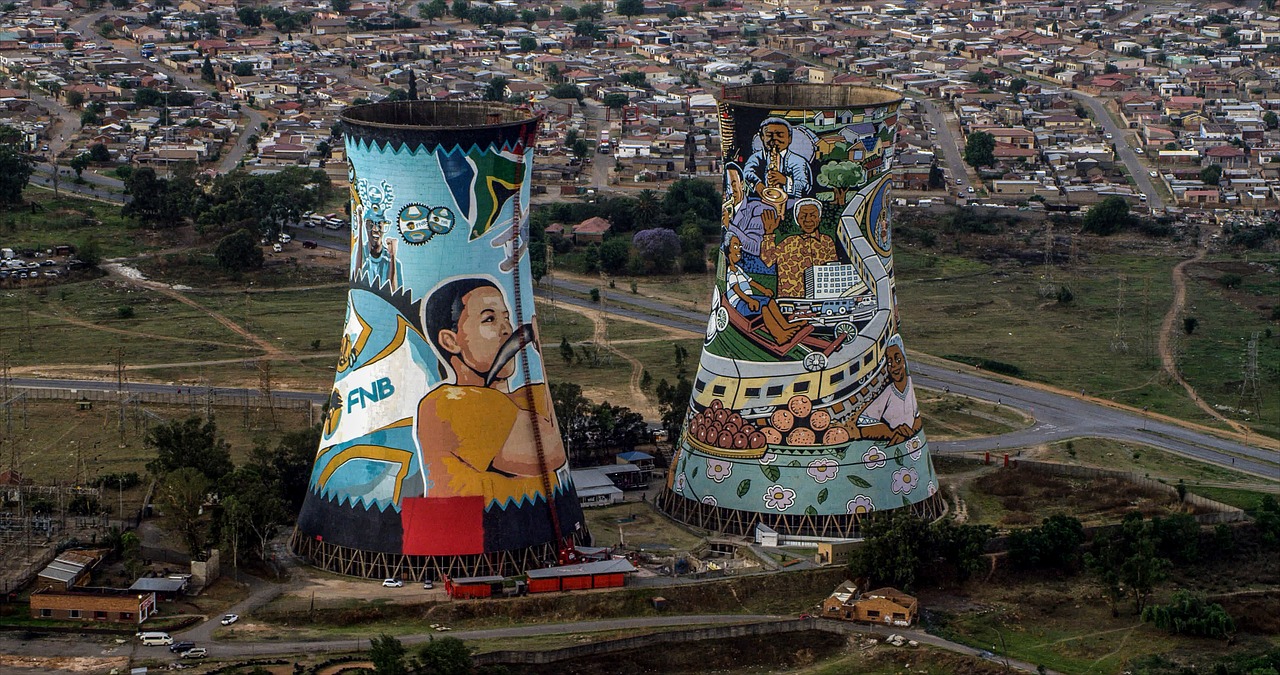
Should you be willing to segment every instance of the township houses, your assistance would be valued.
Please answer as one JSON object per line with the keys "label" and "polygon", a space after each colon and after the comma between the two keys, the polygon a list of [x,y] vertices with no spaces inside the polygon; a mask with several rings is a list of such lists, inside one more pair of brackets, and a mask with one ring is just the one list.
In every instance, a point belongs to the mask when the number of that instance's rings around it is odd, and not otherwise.
{"label": "township houses", "polygon": [[917,617],[918,605],[917,599],[889,586],[861,593],[854,582],[846,580],[838,586],[832,594],[822,602],[822,617],[833,619],[906,627],[914,624]]}

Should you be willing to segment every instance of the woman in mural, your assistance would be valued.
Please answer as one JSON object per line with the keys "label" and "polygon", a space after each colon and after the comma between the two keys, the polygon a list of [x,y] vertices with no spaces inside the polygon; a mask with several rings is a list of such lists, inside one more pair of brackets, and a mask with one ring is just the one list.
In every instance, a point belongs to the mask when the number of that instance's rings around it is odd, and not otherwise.
{"label": "woman in mural", "polygon": [[[554,491],[558,481],[555,472],[567,462],[554,419],[547,385],[528,383],[510,392],[506,381],[515,373],[517,354],[535,343],[531,324],[513,329],[505,296],[494,282],[483,278],[463,278],[444,283],[425,300],[422,312],[423,330],[439,356],[441,375],[447,380],[421,399],[414,427],[427,471],[427,489],[421,504],[406,498],[404,530],[406,552],[470,553],[511,547],[509,539],[534,525],[550,526],[545,500],[535,499],[549,484]],[[484,529],[484,541],[460,540]],[[501,519],[525,523],[511,528]],[[540,509],[541,518],[530,515]]]}
{"label": "woman in mural", "polygon": [[787,344],[804,325],[793,324],[783,316],[773,300],[771,292],[749,276],[742,266],[742,243],[736,234],[730,234],[726,246],[726,298],[736,311],[745,318],[761,317],[766,330],[778,345]]}
{"label": "woman in mural", "polygon": [[896,445],[906,441],[919,432],[922,424],[912,383],[908,373],[900,336],[894,335],[885,348],[886,369],[891,382],[859,415],[857,422],[857,439],[883,441]]}

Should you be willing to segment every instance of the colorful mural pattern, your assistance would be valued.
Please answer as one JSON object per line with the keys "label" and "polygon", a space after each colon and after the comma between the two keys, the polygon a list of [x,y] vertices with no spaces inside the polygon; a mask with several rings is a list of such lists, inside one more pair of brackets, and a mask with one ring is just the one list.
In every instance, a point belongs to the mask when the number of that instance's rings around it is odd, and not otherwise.
{"label": "colorful mural pattern", "polygon": [[897,104],[840,110],[764,109],[728,103],[720,105],[726,167],[722,247],[703,355],[668,488],[681,496],[704,504],[753,512],[816,515],[862,514],[914,504],[934,494],[936,482],[897,325],[888,188],[896,138]]}
{"label": "colorful mural pattern", "polygon": [[[538,346],[525,240],[533,152],[522,136],[502,146],[437,147],[379,144],[349,133],[346,148],[351,166],[352,258],[347,312],[334,386],[301,522],[304,531],[353,548],[417,555],[466,555],[545,544],[580,529],[582,520],[555,421]],[[359,512],[358,527],[334,527],[327,523],[350,520],[348,510]]]}

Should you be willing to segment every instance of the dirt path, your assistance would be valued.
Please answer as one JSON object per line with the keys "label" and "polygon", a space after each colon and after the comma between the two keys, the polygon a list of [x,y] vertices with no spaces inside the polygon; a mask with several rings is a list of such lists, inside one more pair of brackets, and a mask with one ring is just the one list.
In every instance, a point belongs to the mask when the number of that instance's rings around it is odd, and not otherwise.
{"label": "dirt path", "polygon": [[296,360],[296,357],[285,353],[278,347],[267,340],[251,332],[222,314],[206,307],[167,285],[133,276],[124,272],[121,263],[102,265],[113,277],[125,283],[147,289],[159,293],[206,314],[225,327],[263,350],[266,356]]}
{"label": "dirt path", "polygon": [[34,313],[36,316],[68,323],[81,327],[115,334],[146,338],[151,340],[175,342],[187,344],[207,345],[242,350],[252,350],[256,347],[247,345],[208,340],[161,335],[139,331],[128,330],[104,326],[77,318],[56,314]]}
{"label": "dirt path", "polygon": [[1173,339],[1176,322],[1185,305],[1186,299],[1186,286],[1185,269],[1190,265],[1200,261],[1206,256],[1207,249],[1199,247],[1195,256],[1177,264],[1172,271],[1174,295],[1171,305],[1162,322],[1158,345],[1158,351],[1164,371],[1185,390],[1197,406],[1212,417],[1226,424],[1239,433],[1247,433],[1245,426],[1222,415],[1200,397],[1196,391],[1179,373],[1171,344]]}
{"label": "dirt path", "polygon": [[[607,342],[607,326],[605,318],[601,312],[569,305],[564,308],[581,315],[593,322],[593,334],[592,339],[596,345],[603,345],[612,353],[626,361],[631,365],[631,372],[628,385],[634,408],[643,414],[647,414],[655,411],[641,388],[643,365],[638,359],[620,350],[614,345]],[[654,338],[647,340],[632,340],[629,342],[646,341],[660,341],[667,338]]]}

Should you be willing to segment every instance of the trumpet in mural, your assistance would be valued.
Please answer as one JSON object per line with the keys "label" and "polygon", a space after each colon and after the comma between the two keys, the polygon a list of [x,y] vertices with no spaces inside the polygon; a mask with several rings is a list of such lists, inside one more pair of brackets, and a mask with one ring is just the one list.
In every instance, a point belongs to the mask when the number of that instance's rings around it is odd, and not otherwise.
{"label": "trumpet in mural", "polygon": [[573,558],[573,545],[588,541],[554,416],[537,336],[526,236],[533,148],[538,119],[517,108],[499,105],[413,101],[353,107],[342,114],[350,170],[352,253],[347,311],[339,361],[310,485],[293,540],[295,550],[328,570],[368,577],[511,574]]}
{"label": "trumpet in mural", "polygon": [[677,519],[711,529],[747,534],[761,524],[784,533],[837,537],[856,536],[862,518],[876,511],[906,507],[927,514],[937,511],[936,484],[898,325],[891,244],[889,184],[901,98],[889,91],[862,87],[801,85],[757,85],[727,89],[719,107],[725,171],[722,247],[702,355],[685,424],[659,505]]}

